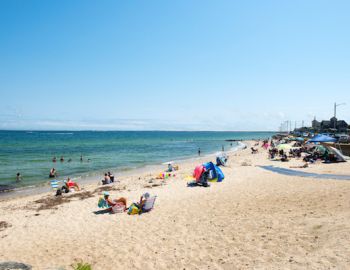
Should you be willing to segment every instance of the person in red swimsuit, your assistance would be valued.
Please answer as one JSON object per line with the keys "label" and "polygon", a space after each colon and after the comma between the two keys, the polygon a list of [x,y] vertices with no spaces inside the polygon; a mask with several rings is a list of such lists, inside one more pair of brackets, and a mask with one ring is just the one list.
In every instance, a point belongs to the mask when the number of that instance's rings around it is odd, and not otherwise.
{"label": "person in red swimsuit", "polygon": [[66,184],[66,186],[68,189],[73,188],[74,188],[78,191],[79,191],[81,190],[79,185],[71,180],[69,177],[68,179],[65,184]]}

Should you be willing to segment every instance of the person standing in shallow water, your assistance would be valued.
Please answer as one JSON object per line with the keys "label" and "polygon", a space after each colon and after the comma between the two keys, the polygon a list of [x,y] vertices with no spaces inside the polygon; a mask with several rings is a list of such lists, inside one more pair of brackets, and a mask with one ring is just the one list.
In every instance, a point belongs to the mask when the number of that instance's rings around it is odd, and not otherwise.
{"label": "person standing in shallow water", "polygon": [[22,179],[22,177],[20,173],[18,172],[16,175],[16,182],[20,182]]}
{"label": "person standing in shallow water", "polygon": [[201,150],[202,149],[198,148],[198,156],[202,155],[201,154]]}

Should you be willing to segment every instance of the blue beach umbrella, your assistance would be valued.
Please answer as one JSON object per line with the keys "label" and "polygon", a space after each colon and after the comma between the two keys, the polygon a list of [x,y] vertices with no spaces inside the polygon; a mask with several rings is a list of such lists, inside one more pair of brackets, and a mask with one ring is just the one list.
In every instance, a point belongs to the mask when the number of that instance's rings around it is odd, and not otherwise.
{"label": "blue beach umbrella", "polygon": [[337,139],[321,134],[319,134],[315,136],[308,141],[309,143],[312,142],[336,142],[337,140]]}

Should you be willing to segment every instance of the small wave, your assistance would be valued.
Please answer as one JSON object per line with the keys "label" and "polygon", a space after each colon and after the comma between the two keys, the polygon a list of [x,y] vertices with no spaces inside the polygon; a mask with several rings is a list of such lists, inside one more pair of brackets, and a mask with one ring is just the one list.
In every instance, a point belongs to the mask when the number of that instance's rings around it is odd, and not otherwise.
{"label": "small wave", "polygon": [[238,142],[237,145],[231,148],[231,151],[238,151],[246,148],[247,147],[246,144],[242,143],[243,142]]}

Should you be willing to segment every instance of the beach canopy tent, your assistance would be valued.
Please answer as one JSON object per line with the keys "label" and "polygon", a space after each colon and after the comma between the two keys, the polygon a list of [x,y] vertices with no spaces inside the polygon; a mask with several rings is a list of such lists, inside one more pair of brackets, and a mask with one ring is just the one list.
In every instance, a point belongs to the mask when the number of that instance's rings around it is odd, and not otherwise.
{"label": "beach canopy tent", "polygon": [[224,175],[220,168],[212,163],[213,162],[210,162],[203,164],[204,169],[209,172],[209,177],[208,181],[213,182],[222,182],[224,178]]}
{"label": "beach canopy tent", "polygon": [[202,175],[205,171],[205,167],[202,165],[198,165],[197,167],[196,165],[194,172],[193,171],[193,176],[196,180],[198,182],[200,180]]}
{"label": "beach canopy tent", "polygon": [[315,136],[309,140],[308,139],[308,143],[313,142],[335,142],[338,140],[336,139],[326,135],[320,134],[319,134]]}

